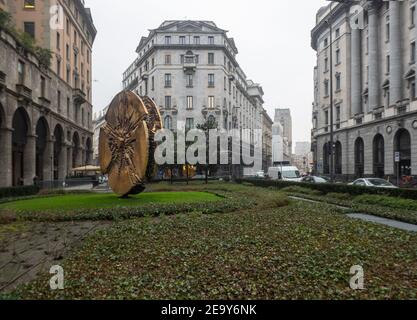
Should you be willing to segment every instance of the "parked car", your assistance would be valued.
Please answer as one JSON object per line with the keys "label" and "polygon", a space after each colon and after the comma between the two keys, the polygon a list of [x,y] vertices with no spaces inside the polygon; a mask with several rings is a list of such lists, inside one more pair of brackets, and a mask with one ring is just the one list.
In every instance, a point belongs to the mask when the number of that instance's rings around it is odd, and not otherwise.
{"label": "parked car", "polygon": [[265,179],[265,175],[264,171],[260,171],[256,173],[255,176],[256,178]]}
{"label": "parked car", "polygon": [[310,183],[319,184],[328,183],[329,181],[321,177],[315,176],[306,176],[301,179],[301,182],[306,183]]}
{"label": "parked car", "polygon": [[385,180],[377,178],[361,178],[349,184],[350,185],[357,186],[370,187],[381,188],[394,189],[398,189],[398,187],[397,187],[391,183]]}
{"label": "parked car", "polygon": [[280,180],[287,181],[300,182],[301,180],[300,173],[298,169],[298,168],[291,166],[283,166],[281,167],[270,167],[268,171],[268,177],[273,180]]}

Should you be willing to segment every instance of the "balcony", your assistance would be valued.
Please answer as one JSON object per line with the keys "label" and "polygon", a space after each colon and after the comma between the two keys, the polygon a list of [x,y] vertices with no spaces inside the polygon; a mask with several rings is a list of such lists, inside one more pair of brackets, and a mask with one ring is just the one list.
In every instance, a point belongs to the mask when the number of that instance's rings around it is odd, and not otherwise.
{"label": "balcony", "polygon": [[184,56],[183,66],[184,72],[195,72],[197,65],[197,59],[195,55],[188,55]]}
{"label": "balcony", "polygon": [[147,81],[149,78],[149,71],[146,70],[142,72],[141,79],[145,81]]}
{"label": "balcony", "polygon": [[32,99],[32,90],[26,87],[25,85],[21,84],[17,84],[16,86],[16,90],[19,96],[19,101],[23,101],[30,102]]}
{"label": "balcony", "polygon": [[83,103],[87,102],[86,98],[86,94],[80,89],[76,88],[78,89],[73,89],[73,97],[74,103],[78,105],[82,105]]}
{"label": "balcony", "polygon": [[50,100],[43,96],[42,96],[38,98],[40,104],[44,107],[49,108],[51,103]]}

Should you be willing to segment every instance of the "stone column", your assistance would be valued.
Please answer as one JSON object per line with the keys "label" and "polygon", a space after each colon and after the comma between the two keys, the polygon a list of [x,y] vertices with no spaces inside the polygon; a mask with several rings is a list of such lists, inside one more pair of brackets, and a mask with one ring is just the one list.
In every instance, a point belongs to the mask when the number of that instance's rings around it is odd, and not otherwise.
{"label": "stone column", "polygon": [[0,128],[0,183],[0,187],[8,187],[12,186],[12,137],[13,129],[7,128]]}
{"label": "stone column", "polygon": [[28,135],[26,144],[24,148],[24,165],[23,163],[24,171],[24,185],[33,185],[34,181],[35,180],[33,180],[36,174],[36,136],[34,135]]}
{"label": "stone column", "polygon": [[390,1],[390,68],[390,106],[396,105],[398,101],[402,100],[402,68],[402,57],[401,32],[400,9],[400,1]]}
{"label": "stone column", "polygon": [[377,14],[378,10],[375,6],[371,6],[368,11],[369,19],[369,79],[369,103],[368,112],[380,107],[380,91],[379,70],[379,61],[378,38],[378,16]]}
{"label": "stone column", "polygon": [[64,144],[62,144],[60,153],[58,157],[58,180],[62,181],[65,180],[65,179],[67,175],[67,146]]}
{"label": "stone column", "polygon": [[46,142],[43,159],[44,164],[43,165],[43,180],[46,181],[50,182],[54,180],[53,173],[53,155],[54,155],[53,151],[54,141],[50,140]]}
{"label": "stone column", "polygon": [[362,88],[361,65],[361,29],[352,29],[351,32],[351,75],[351,101],[352,107],[351,112],[353,116],[363,113],[362,106]]}
{"label": "stone column", "polygon": [[72,159],[73,153],[72,153],[73,151],[72,146],[69,146],[67,149],[67,164],[66,171],[67,175],[70,175],[71,173],[71,171],[74,166]]}

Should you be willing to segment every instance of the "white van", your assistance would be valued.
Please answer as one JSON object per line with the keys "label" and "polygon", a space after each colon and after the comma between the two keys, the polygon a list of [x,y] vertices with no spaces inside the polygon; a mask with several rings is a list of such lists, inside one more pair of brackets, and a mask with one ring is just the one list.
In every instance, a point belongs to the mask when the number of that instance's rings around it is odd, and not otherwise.
{"label": "white van", "polygon": [[302,178],[301,177],[298,168],[291,166],[283,166],[281,167],[270,167],[268,171],[268,175],[270,179],[275,180],[291,181],[296,182],[300,182]]}

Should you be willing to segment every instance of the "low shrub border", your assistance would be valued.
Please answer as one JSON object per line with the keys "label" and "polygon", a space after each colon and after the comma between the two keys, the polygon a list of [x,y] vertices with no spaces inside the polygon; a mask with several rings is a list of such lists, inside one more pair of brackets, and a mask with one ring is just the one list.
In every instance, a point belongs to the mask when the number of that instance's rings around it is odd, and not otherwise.
{"label": "low shrub border", "polygon": [[237,183],[249,183],[256,186],[261,187],[271,187],[279,189],[296,186],[310,189],[319,191],[324,194],[333,193],[341,193],[348,194],[353,196],[364,195],[362,194],[382,195],[396,197],[407,199],[417,200],[417,190],[411,189],[394,189],[372,188],[363,187],[346,185],[342,184],[332,184],[328,183],[324,184],[316,184],[300,183],[284,181],[259,180],[255,179],[245,179],[243,180],[238,180]]}
{"label": "low shrub border", "polygon": [[33,185],[33,186],[12,187],[8,188],[0,188],[0,199],[6,198],[21,197],[34,195],[38,194],[40,190],[39,187]]}

